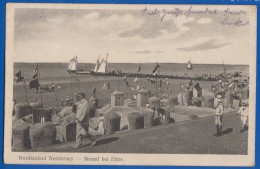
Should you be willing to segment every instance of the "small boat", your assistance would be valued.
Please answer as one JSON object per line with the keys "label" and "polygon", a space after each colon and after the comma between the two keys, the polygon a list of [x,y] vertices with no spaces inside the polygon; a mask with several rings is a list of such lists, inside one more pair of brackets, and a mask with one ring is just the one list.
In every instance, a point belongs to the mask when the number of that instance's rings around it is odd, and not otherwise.
{"label": "small boat", "polygon": [[[107,55],[106,59],[101,58],[103,59],[100,60],[100,55],[96,62],[96,64],[94,68],[94,70],[79,69],[78,66],[78,61],[76,56],[72,59],[71,59],[67,70],[69,73],[82,74],[89,74],[95,76],[105,76],[124,77],[128,77],[149,78],[157,78],[178,79],[186,79],[190,80],[209,81],[217,81],[221,79],[226,80],[230,79],[234,76],[241,76],[241,73],[233,73],[235,74],[230,73],[226,73],[225,66],[224,69],[224,73],[223,73],[216,75],[206,75],[204,74],[200,76],[189,77],[189,76],[168,75],[164,75],[159,73],[159,69],[160,65],[156,63],[155,67],[151,73],[140,73],[141,69],[140,64],[139,65],[137,73],[123,72],[116,70],[113,69],[109,71],[107,63],[108,55]],[[186,67],[187,70],[192,70],[193,68],[193,64],[192,66],[191,60],[189,60]]]}
{"label": "small boat", "polygon": [[76,72],[78,68],[77,56],[75,57],[74,57],[71,59],[67,70],[69,73]]}
{"label": "small boat", "polygon": [[186,66],[187,70],[192,70],[192,66],[191,61],[190,59],[187,64],[187,68]]}
{"label": "small boat", "polygon": [[78,66],[78,61],[77,56],[73,58],[72,58],[69,63],[67,71],[70,73],[85,74],[90,74],[90,71],[82,69],[79,69]]}

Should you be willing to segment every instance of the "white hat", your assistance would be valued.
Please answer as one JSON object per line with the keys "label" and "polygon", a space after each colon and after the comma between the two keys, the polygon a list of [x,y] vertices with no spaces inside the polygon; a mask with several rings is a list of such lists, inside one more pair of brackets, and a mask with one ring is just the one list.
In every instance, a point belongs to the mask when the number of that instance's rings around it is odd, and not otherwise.
{"label": "white hat", "polygon": [[222,96],[220,95],[216,95],[218,96],[214,99],[217,101],[221,101]]}
{"label": "white hat", "polygon": [[223,97],[221,95],[216,95],[218,96],[215,98],[220,99]]}
{"label": "white hat", "polygon": [[242,99],[241,104],[248,105],[248,99],[244,100],[243,101]]}

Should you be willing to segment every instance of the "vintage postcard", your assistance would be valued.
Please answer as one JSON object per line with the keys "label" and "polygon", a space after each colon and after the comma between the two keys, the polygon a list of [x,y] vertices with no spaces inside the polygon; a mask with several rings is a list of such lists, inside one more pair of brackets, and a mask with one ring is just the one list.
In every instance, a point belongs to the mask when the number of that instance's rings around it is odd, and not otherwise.
{"label": "vintage postcard", "polygon": [[6,14],[5,99],[4,162],[8,164],[118,165],[215,166],[255,166],[255,113],[256,77],[256,30],[257,12],[255,6],[232,5],[161,5],[77,4],[48,4],[8,3]]}

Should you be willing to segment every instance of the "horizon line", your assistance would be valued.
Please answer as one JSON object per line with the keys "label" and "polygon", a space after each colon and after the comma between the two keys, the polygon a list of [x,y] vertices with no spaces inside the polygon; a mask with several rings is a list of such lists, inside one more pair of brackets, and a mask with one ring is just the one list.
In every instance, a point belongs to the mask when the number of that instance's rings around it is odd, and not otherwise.
{"label": "horizon line", "polygon": [[[185,62],[167,62],[169,63],[163,62],[129,62],[131,63],[123,62],[110,62],[107,64],[141,64],[139,63],[144,64],[151,64],[155,63],[166,64],[188,64]],[[69,62],[13,62],[15,63],[19,63],[23,64],[21,63],[35,64],[39,64],[41,63],[46,64],[50,63],[51,64],[65,64],[65,63],[69,64]],[[194,65],[204,64],[205,65],[223,65],[223,63],[191,63]],[[224,64],[226,65],[230,65],[245,66],[249,66],[249,64]],[[97,63],[84,62],[82,62],[80,63],[78,64],[95,64]]]}

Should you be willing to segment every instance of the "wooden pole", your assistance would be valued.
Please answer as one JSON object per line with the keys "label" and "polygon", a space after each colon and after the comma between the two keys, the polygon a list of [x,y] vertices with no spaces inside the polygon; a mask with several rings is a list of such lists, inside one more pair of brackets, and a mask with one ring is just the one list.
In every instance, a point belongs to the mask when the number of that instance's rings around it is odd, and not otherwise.
{"label": "wooden pole", "polygon": [[[37,70],[38,78],[37,76],[38,80],[39,85],[40,84],[40,73],[38,63],[37,66]],[[40,88],[40,93],[41,105],[42,103],[42,93]],[[41,86],[39,86],[39,87],[40,87]]]}
{"label": "wooden pole", "polygon": [[23,85],[25,93],[26,104],[27,103],[28,105],[28,99],[26,87],[26,83],[25,78],[23,81]]}
{"label": "wooden pole", "polygon": [[72,88],[72,74],[70,72],[70,84],[71,94],[72,98],[74,98]]}
{"label": "wooden pole", "polygon": [[120,90],[119,79],[119,74],[118,77],[118,92]]}
{"label": "wooden pole", "polygon": [[126,98],[128,98],[127,93],[127,81],[125,81],[125,88]]}
{"label": "wooden pole", "polygon": [[[98,80],[98,76],[95,76],[95,82],[96,80],[94,87],[95,85],[95,99],[97,99],[97,88]],[[93,95],[93,97],[94,97],[94,96]]]}
{"label": "wooden pole", "polygon": [[[55,92],[55,88],[53,89],[54,91],[55,98],[57,106],[58,108],[59,106],[56,90]],[[54,84],[53,79],[52,77],[52,84]]]}

